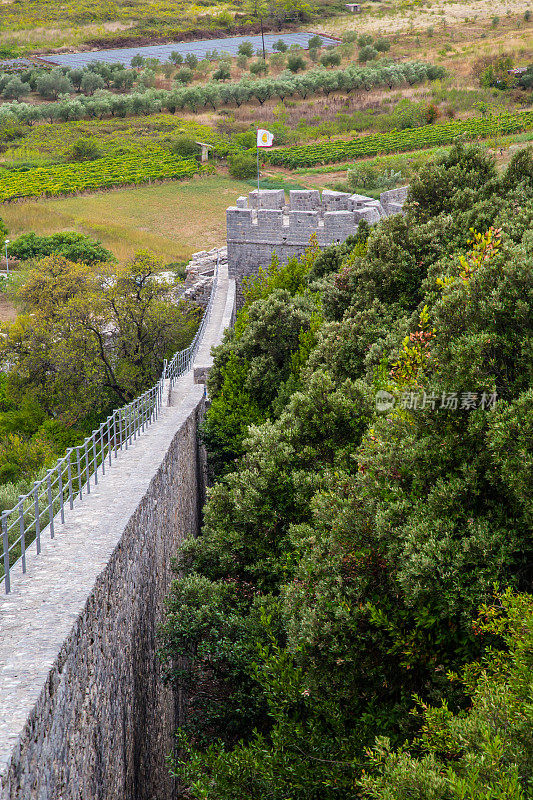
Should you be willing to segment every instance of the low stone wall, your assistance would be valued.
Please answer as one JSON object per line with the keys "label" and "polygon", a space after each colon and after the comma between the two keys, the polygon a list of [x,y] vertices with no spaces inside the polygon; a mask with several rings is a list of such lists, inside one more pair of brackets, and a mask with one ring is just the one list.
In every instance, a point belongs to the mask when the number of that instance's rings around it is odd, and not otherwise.
{"label": "low stone wall", "polygon": [[164,757],[171,749],[179,715],[179,703],[160,679],[156,635],[172,576],[171,561],[183,540],[199,531],[203,476],[197,441],[197,427],[205,406],[203,386],[192,387],[178,409],[166,408],[161,419],[125,453],[128,467],[113,466],[51,541],[47,541],[40,556],[32,560],[27,575],[17,580],[13,593],[0,599],[0,799],[6,800],[171,800],[175,792]]}

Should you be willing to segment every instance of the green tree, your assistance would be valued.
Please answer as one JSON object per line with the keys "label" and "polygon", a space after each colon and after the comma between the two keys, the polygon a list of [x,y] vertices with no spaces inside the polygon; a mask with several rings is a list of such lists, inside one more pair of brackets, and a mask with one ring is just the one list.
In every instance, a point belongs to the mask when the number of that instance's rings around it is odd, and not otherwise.
{"label": "green tree", "polygon": [[102,89],[105,84],[103,77],[94,72],[85,72],[81,80],[80,88],[83,93],[87,95],[93,95],[98,89]]}
{"label": "green tree", "polygon": [[287,67],[292,73],[296,73],[304,69],[305,69],[305,62],[304,58],[300,55],[296,54],[292,54],[288,56]]}
{"label": "green tree", "polygon": [[249,41],[244,41],[246,42],[241,42],[238,48],[238,54],[249,58],[253,56],[254,52],[252,43]]}
{"label": "green tree", "polygon": [[228,65],[223,63],[219,67],[213,74],[213,79],[216,80],[224,81],[230,78],[231,73]]}
{"label": "green tree", "polygon": [[[459,146],[424,169],[411,188],[404,216],[391,217],[342,246],[257,276],[244,290],[245,305],[216,355],[209,388],[214,410],[205,431],[223,464],[204,510],[203,536],[186,543],[177,565],[192,591],[174,607],[181,619],[175,646],[182,648],[191,625],[191,670],[201,672],[217,641],[227,680],[213,699],[216,725],[182,730],[173,769],[193,797],[217,800],[270,796],[282,800],[359,798],[364,768],[378,781],[382,763],[391,766],[374,797],[444,797],[441,778],[460,763],[457,797],[475,797],[479,787],[504,800],[493,778],[501,766],[510,798],[531,762],[529,703],[530,665],[524,661],[521,689],[512,696],[498,690],[477,705],[476,686],[448,680],[447,674],[482,660],[485,648],[496,643],[478,636],[477,609],[491,598],[494,583],[531,591],[530,530],[533,510],[529,489],[533,472],[532,406],[533,294],[530,234],[533,217],[530,153],[516,157],[502,176],[481,150]],[[223,587],[236,587],[239,599],[223,608],[217,599]],[[391,741],[377,753],[379,764],[367,752],[379,736]],[[428,711],[425,720],[410,712],[415,694]],[[206,599],[199,612],[193,586],[204,585]],[[509,761],[517,741],[524,742],[525,757]],[[171,644],[165,652],[169,663],[184,652]],[[463,724],[471,695],[475,699],[471,723]],[[254,695],[245,721],[242,694]],[[376,401],[383,392],[391,401],[384,411]],[[403,796],[399,758],[407,771]],[[466,744],[465,758],[454,750],[456,742]],[[254,657],[247,646],[254,636],[258,644]],[[431,781],[416,783],[424,768]],[[484,729],[495,738],[479,739]],[[514,616],[524,620],[524,606]]]}
{"label": "green tree", "polygon": [[378,51],[371,45],[366,45],[360,49],[358,56],[359,62],[364,63],[374,60],[378,57]]}
{"label": "green tree", "polygon": [[235,155],[228,157],[228,167],[231,176],[237,179],[243,180],[257,176],[257,169],[256,160],[253,155],[246,153],[236,153]]}
{"label": "green tree", "polygon": [[7,99],[11,99],[20,100],[20,98],[29,94],[29,88],[28,84],[23,82],[18,76],[14,76],[6,85],[2,92],[2,96]]}
{"label": "green tree", "polygon": [[530,675],[533,664],[533,609],[531,595],[516,595],[509,591],[496,597],[495,604],[483,607],[476,628],[478,634],[498,637],[506,651],[491,648],[481,663],[473,664],[464,670],[464,681],[472,696],[472,707],[461,715],[453,714],[445,702],[437,708],[420,701],[418,713],[423,719],[421,734],[411,746],[394,751],[386,738],[378,740],[372,752],[368,773],[359,781],[363,796],[377,800],[390,797],[406,800],[415,796],[421,800],[452,800],[487,797],[509,800],[524,800],[531,796],[533,764],[533,715],[530,700]]}
{"label": "green tree", "polygon": [[10,244],[10,253],[21,260],[40,258],[55,254],[59,255],[71,262],[82,263],[89,265],[104,262],[112,262],[116,260],[112,253],[101,245],[100,241],[96,241],[85,235],[74,232],[59,233],[46,236],[38,236],[33,231],[20,236]]}
{"label": "green tree", "polygon": [[74,90],[71,82],[67,76],[58,68],[57,68],[38,76],[36,83],[36,89],[39,94],[46,99],[51,99],[56,100],[60,94],[70,93]]}
{"label": "green tree", "polygon": [[108,406],[109,402],[128,402],[159,377],[164,359],[187,344],[191,339],[197,324],[197,308],[183,303],[175,304],[168,297],[171,286],[155,277],[160,267],[147,252],[139,252],[125,267],[98,265],[97,269],[70,262],[61,256],[51,256],[40,261],[19,290],[16,299],[22,305],[22,312],[14,323],[5,326],[2,342],[2,357],[10,362],[9,383],[15,397],[32,392],[46,413],[59,413],[66,418],[77,420],[92,410]]}

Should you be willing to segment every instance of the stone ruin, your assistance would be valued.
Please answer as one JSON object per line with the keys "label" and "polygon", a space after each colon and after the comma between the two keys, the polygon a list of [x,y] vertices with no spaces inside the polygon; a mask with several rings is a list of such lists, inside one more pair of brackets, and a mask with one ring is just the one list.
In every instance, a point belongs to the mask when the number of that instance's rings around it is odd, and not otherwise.
{"label": "stone ruin", "polygon": [[356,232],[360,220],[364,219],[372,225],[388,216],[402,212],[402,206],[407,196],[408,186],[383,192],[378,200],[361,195],[325,190],[291,190],[287,206],[284,190],[253,190],[248,197],[243,196],[238,198],[235,205],[227,209],[227,244],[229,277],[236,279],[238,296],[241,300],[241,284],[244,277],[257,273],[259,266],[268,270],[274,252],[281,263],[286,263],[292,256],[300,256],[309,245],[310,237],[315,233],[320,248],[341,243]]}
{"label": "stone ruin", "polygon": [[215,272],[218,258],[219,267],[221,267],[227,262],[227,248],[214,248],[209,251],[200,251],[193,254],[189,263],[186,268],[186,278],[182,288],[181,299],[191,300],[203,307],[207,306],[211,292]]}

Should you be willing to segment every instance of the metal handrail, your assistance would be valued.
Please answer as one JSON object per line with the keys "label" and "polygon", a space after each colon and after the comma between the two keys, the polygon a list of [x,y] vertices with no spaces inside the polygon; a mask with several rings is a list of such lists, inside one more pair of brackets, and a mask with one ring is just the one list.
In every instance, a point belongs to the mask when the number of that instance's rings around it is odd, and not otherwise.
{"label": "metal handrail", "polygon": [[212,287],[208,303],[200,325],[194,338],[189,347],[175,354],[171,361],[166,365],[166,376],[170,381],[170,387],[172,387],[179,376],[189,369],[196,355],[206,327],[210,319],[216,288],[218,282],[219,260],[219,255],[217,252],[217,260]]}
{"label": "metal handrail", "polygon": [[44,533],[48,530],[50,538],[54,538],[56,523],[65,523],[65,509],[73,509],[75,501],[81,501],[84,493],[88,496],[118,456],[119,451],[126,450],[158,417],[163,402],[165,382],[170,380],[170,386],[191,367],[210,317],[217,285],[219,258],[217,253],[217,263],[209,300],[196,335],[189,346],[175,354],[169,363],[165,362],[162,374],[157,383],[129,404],[115,411],[79,445],[68,449],[53,468],[47,470],[45,477],[34,482],[33,487],[27,494],[21,495],[15,507],[0,513],[0,568],[3,562],[4,575],[0,577],[0,587],[3,581],[6,594],[11,591],[11,581],[13,569],[20,564],[22,573],[26,573],[28,547],[34,543],[37,555],[41,552]]}

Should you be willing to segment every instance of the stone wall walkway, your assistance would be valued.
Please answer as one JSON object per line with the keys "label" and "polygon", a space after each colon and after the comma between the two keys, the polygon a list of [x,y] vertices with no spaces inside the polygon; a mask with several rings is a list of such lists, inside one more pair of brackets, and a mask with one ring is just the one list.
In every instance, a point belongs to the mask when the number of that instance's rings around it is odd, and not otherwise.
{"label": "stone wall walkway", "polygon": [[[156,631],[171,576],[170,561],[182,539],[194,532],[199,522],[199,488],[196,426],[204,404],[205,387],[195,383],[195,373],[201,381],[209,368],[211,347],[222,339],[224,327],[230,323],[236,288],[223,267],[220,272],[211,316],[193,367],[177,381],[157,421],[114,461],[109,470],[57,528],[53,541],[44,530],[42,554],[28,558],[28,572],[14,582],[12,594],[0,597],[0,800],[78,800],[82,797],[94,800],[151,800],[169,782],[164,757],[170,742],[161,740],[173,729],[172,700],[156,687]],[[127,729],[138,725],[128,704],[144,707],[139,724],[149,731],[153,722],[153,734]],[[161,763],[151,764],[148,748],[159,747]],[[141,671],[151,669],[148,674],[135,674],[135,662]],[[141,773],[147,780],[146,788],[139,785]]]}

